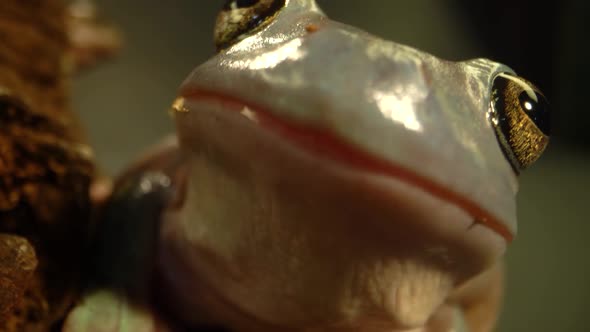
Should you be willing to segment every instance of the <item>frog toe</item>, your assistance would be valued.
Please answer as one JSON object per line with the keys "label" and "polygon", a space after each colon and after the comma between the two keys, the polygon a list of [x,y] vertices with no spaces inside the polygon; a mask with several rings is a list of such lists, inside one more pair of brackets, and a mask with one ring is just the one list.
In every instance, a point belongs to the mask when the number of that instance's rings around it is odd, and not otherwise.
{"label": "frog toe", "polygon": [[173,331],[153,310],[146,306],[140,306],[130,302],[127,298],[122,296],[117,293],[106,290],[102,290],[89,294],[71,311],[66,320],[62,332],[69,332],[169,332]]}

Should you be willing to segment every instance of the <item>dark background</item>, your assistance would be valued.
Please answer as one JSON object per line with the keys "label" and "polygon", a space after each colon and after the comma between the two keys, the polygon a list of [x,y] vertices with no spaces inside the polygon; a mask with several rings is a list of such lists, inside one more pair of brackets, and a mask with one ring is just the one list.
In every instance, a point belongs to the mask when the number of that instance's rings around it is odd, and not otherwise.
{"label": "dark background", "polygon": [[[586,61],[590,55],[590,2],[582,0],[561,1],[499,0],[494,1],[444,0],[385,1],[380,0],[319,0],[328,15],[386,38],[410,45],[451,60],[486,57],[505,63],[539,86],[552,103],[554,126],[552,143],[544,158],[522,175],[519,199],[519,235],[507,254],[509,270],[506,303],[498,331],[585,331],[590,325],[590,223],[586,212],[590,204],[590,154],[590,110],[587,106],[590,70]],[[214,17],[222,1],[179,0],[166,2],[151,0],[103,0],[97,2],[107,17],[121,28],[126,40],[122,54],[114,61],[84,74],[74,82],[74,105],[79,111],[104,170],[111,174],[118,172],[139,152],[172,130],[172,122],[166,111],[175,96],[177,87],[193,68],[213,53],[211,36]]]}

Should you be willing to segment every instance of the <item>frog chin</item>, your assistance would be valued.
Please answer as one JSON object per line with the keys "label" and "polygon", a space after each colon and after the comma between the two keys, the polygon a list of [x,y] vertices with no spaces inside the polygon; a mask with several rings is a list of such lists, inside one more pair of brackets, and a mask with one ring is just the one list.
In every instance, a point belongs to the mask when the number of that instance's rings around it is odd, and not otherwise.
{"label": "frog chin", "polygon": [[[442,304],[457,284],[473,275],[481,266],[461,244],[449,244],[432,234],[420,234],[418,229],[401,225],[394,227],[382,227],[387,222],[395,222],[394,218],[410,218],[409,212],[402,208],[397,212],[380,210],[379,203],[364,199],[352,188],[331,188],[338,202],[329,200],[323,193],[312,190],[300,206],[301,197],[290,184],[256,187],[229,177],[225,172],[203,158],[195,157],[191,163],[191,177],[184,208],[168,217],[162,233],[162,270],[174,304],[180,305],[173,310],[187,323],[231,324],[238,330],[262,331],[261,324],[271,331],[296,329],[361,328],[365,331],[384,331],[401,330],[423,326]],[[461,210],[431,202],[424,202],[426,210],[443,214],[447,218],[461,218]],[[419,194],[400,187],[410,199]],[[353,202],[340,200],[348,196]],[[428,213],[413,216],[420,219]]]}
{"label": "frog chin", "polygon": [[223,105],[207,102],[197,103],[190,107],[199,111],[179,117],[179,138],[189,160],[190,173],[184,206],[170,216],[163,226],[161,268],[178,315],[187,322],[225,323],[244,330],[262,330],[256,326],[272,326],[279,330],[294,328],[303,330],[362,327],[363,331],[400,330],[423,326],[456,286],[491,265],[504,252],[505,242],[501,236],[482,225],[474,224],[471,216],[459,207],[399,179],[353,169],[316,157],[280,140],[234,113],[223,111]]}

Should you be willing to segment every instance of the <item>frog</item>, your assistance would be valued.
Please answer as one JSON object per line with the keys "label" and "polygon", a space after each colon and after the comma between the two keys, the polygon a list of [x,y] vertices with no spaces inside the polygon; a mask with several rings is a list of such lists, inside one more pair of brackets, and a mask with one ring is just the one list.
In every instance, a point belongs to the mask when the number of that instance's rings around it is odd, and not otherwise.
{"label": "frog", "polygon": [[177,132],[123,173],[115,183],[113,193],[104,200],[97,238],[94,287],[66,321],[64,331],[86,331],[100,326],[106,331],[343,331],[394,332],[493,331],[503,299],[504,252],[517,234],[516,201],[519,174],[541,157],[550,139],[550,115],[546,100],[539,89],[504,64],[483,58],[454,62],[371,34],[360,29],[329,19],[314,0],[227,0],[217,18],[213,39],[218,53],[196,68],[182,84],[171,109]]}

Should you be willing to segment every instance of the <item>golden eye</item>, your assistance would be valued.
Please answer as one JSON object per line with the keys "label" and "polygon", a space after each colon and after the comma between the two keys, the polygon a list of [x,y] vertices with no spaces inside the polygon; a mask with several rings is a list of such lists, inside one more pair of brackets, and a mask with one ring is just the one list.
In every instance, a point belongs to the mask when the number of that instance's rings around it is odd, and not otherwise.
{"label": "golden eye", "polygon": [[285,6],[286,0],[231,0],[226,2],[218,16],[215,27],[214,36],[215,44],[218,51],[222,50],[243,39],[253,32],[258,30],[268,25],[279,11]]}
{"label": "golden eye", "polygon": [[540,157],[549,142],[550,128],[550,116],[548,102],[540,91],[532,84],[522,78],[506,73],[501,73],[495,77],[493,84],[491,105],[489,114],[499,142],[505,155],[517,174],[532,164]]}

